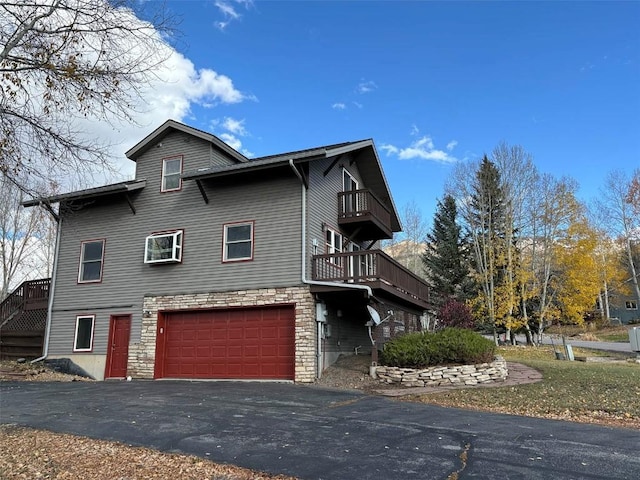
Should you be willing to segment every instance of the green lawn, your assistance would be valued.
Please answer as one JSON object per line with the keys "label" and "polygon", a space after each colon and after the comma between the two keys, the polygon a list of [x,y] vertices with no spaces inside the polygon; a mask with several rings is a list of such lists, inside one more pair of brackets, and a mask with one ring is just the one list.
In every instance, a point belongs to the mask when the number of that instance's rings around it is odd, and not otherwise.
{"label": "green lawn", "polygon": [[[543,381],[533,384],[491,388],[474,388],[454,390],[443,393],[417,396],[411,399],[427,403],[521,415],[612,425],[640,429],[640,365],[635,363],[591,363],[562,361],[556,360],[551,347],[503,347],[498,352],[508,360],[531,366],[543,373]],[[592,356],[592,352],[579,349],[573,349],[577,356]]]}
{"label": "green lawn", "polygon": [[622,332],[624,333],[598,334],[598,338],[602,341],[607,342],[629,342],[629,337],[628,332]]}

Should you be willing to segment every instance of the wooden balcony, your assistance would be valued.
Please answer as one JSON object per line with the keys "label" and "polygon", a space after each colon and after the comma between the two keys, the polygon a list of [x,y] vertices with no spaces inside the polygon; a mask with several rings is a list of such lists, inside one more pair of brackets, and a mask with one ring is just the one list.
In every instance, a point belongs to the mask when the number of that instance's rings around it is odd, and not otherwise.
{"label": "wooden balcony", "polygon": [[[366,285],[372,288],[375,292],[390,295],[397,301],[407,303],[418,309],[427,309],[429,305],[429,288],[425,281],[380,250],[364,250],[360,251],[334,254],[316,255],[312,257],[312,279],[320,281]],[[325,292],[332,287],[326,287]]]}
{"label": "wooden balcony", "polygon": [[391,223],[391,212],[370,190],[365,189],[342,192],[338,192],[338,206],[339,210],[338,223],[346,232],[355,238],[370,240],[377,240],[387,238],[392,238],[393,234]]}
{"label": "wooden balcony", "polygon": [[50,283],[50,279],[40,279],[42,280],[25,281],[8,296],[4,300],[0,305],[0,328],[10,320],[17,314],[25,311],[40,310],[46,309],[48,305]]}

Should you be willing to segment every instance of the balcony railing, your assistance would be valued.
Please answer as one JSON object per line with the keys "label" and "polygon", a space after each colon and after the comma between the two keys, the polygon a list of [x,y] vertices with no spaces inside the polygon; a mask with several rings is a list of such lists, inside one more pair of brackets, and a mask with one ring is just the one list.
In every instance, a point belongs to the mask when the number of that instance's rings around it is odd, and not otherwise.
{"label": "balcony railing", "polygon": [[364,236],[369,239],[391,238],[392,234],[391,219],[391,212],[370,190],[366,189],[359,190],[347,191],[338,193],[339,212],[338,223],[344,227],[365,228]]}
{"label": "balcony railing", "polygon": [[4,299],[0,305],[0,326],[10,319],[15,313],[21,311],[46,309],[48,304],[49,295],[50,279],[39,279],[41,280],[25,281],[8,296]]}
{"label": "balcony railing", "polygon": [[380,250],[363,250],[352,252],[318,255],[312,257],[312,280],[347,283],[364,284],[376,289],[381,289],[396,295],[400,298],[426,308],[429,301],[429,287],[422,279]]}

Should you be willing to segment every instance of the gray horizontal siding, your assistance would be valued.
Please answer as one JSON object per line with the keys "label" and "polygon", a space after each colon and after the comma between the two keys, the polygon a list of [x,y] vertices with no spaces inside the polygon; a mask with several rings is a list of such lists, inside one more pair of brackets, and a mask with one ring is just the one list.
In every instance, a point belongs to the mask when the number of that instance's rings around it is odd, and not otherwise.
{"label": "gray horizontal siding", "polygon": [[343,166],[359,183],[360,188],[366,188],[361,179],[356,163],[350,164],[350,157],[344,156],[325,176],[324,173],[334,160],[334,158],[315,161],[310,164],[308,197],[307,206],[307,250],[310,254],[307,267],[310,275],[312,247],[313,238],[318,240],[318,254],[325,254],[325,232],[322,225],[325,224],[333,230],[340,231],[338,224],[338,193],[343,190]]}
{"label": "gray horizontal siding", "polygon": [[136,160],[136,179],[147,179],[147,189],[155,189],[160,192],[162,169],[162,159],[178,155],[182,155],[184,159],[183,172],[216,165],[220,166],[238,163],[224,155],[221,151],[204,140],[199,138],[190,136],[181,132],[173,131],[164,136],[156,146],[148,150]]}
{"label": "gray horizontal siding", "polygon": [[[75,353],[80,354],[94,353],[95,354],[106,354],[110,321],[110,315],[127,314],[132,314],[132,327],[131,338],[139,338],[140,334],[140,325],[141,305],[135,309],[129,308],[90,308],[71,311],[54,311],[52,325],[56,328],[51,328],[49,344],[49,354],[54,355],[70,355]],[[76,318],[85,315],[95,315],[94,327],[93,348],[92,352],[73,352]]]}
{"label": "gray horizontal siding", "polygon": [[[134,215],[124,199],[115,199],[107,205],[91,205],[63,217],[56,281],[50,353],[57,355],[71,353],[76,314],[96,314],[94,353],[105,353],[110,315],[117,313],[132,313],[132,343],[139,339],[143,296],[148,295],[171,295],[184,293],[237,290],[300,285],[301,230],[300,226],[301,206],[300,182],[292,174],[283,178],[265,179],[242,185],[205,185],[209,202],[205,203],[194,181],[184,182],[181,192],[160,193],[161,161],[141,157],[139,166],[156,165],[156,172],[147,171],[147,185],[133,201],[136,211]],[[222,263],[223,224],[239,221],[254,221],[254,260],[245,262]],[[153,232],[184,229],[182,264],[144,264],[145,238]],[[102,282],[98,284],[77,284],[81,242],[100,238],[106,239]],[[160,159],[175,153],[151,149],[145,156],[155,156]],[[204,145],[205,157],[210,154],[209,147]],[[171,142],[164,138],[164,147]],[[185,154],[185,164],[191,160]]]}

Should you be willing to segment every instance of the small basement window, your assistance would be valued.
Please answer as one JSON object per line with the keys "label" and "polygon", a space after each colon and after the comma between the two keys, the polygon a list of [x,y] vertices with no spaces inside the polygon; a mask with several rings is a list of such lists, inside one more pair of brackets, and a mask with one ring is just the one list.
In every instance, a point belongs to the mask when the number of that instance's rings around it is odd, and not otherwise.
{"label": "small basement window", "polygon": [[91,315],[86,316],[78,316],[76,319],[76,325],[73,351],[91,351],[92,349],[94,325],[95,316]]}
{"label": "small basement window", "polygon": [[158,263],[181,262],[182,250],[183,230],[154,234],[146,237],[144,263]]}

